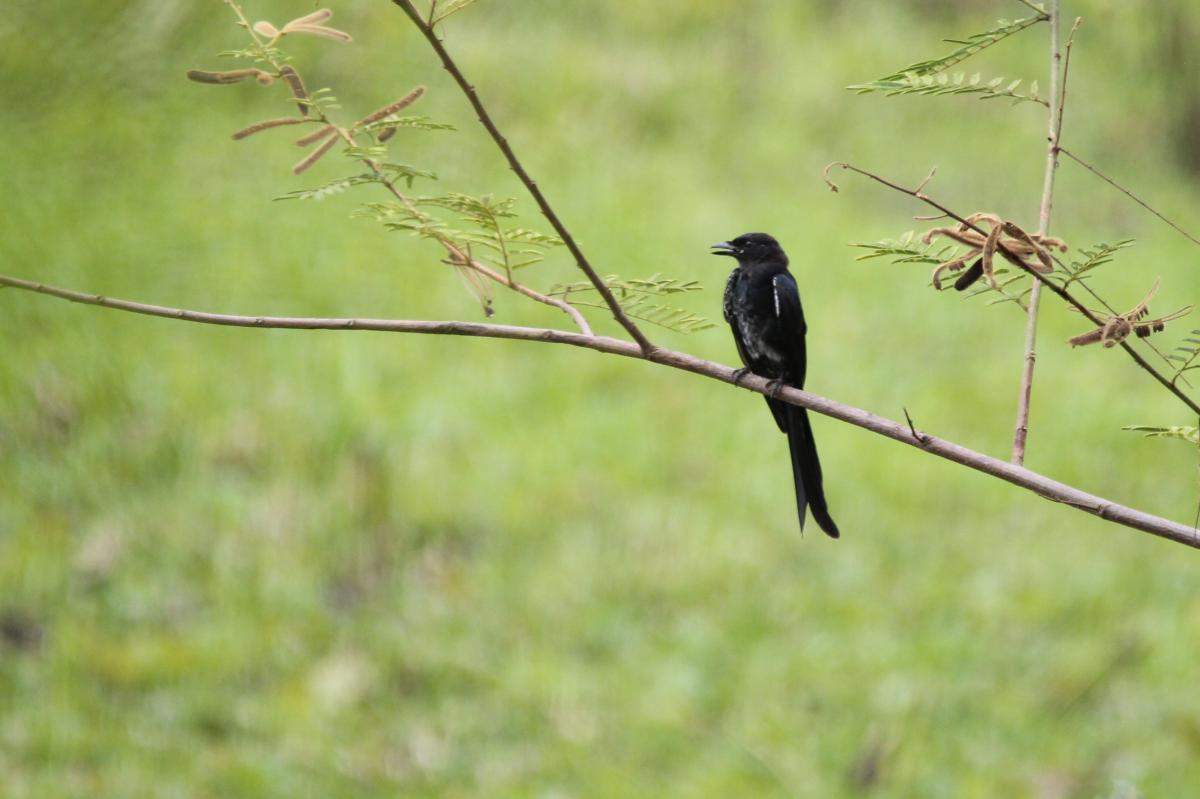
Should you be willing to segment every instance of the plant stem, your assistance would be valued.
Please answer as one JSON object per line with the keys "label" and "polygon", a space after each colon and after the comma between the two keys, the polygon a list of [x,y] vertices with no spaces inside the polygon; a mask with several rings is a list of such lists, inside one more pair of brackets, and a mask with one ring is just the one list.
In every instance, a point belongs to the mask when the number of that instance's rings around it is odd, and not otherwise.
{"label": "plant stem", "polygon": [[561,221],[541,190],[525,169],[506,139],[499,130],[480,99],[473,85],[469,83],[438,37],[432,26],[423,18],[410,0],[391,0],[400,7],[421,32],[440,59],[444,67],[468,99],[479,120],[504,156],[512,170],[534,199],[542,213],[553,227],[581,269],[604,300],[613,316],[645,352],[652,352],[654,346],[624,311],[607,285],[596,272],[569,231]]}
{"label": "plant stem", "polygon": [[[955,220],[965,227],[985,237],[988,233],[964,217],[920,190],[902,186],[870,171],[845,162],[833,162],[825,167],[825,179],[832,191],[839,191],[838,187],[829,179],[828,174],[835,167],[854,172],[894,190],[908,195],[938,210],[940,214]],[[1095,325],[1100,326],[1105,323],[1066,289],[1046,276],[1029,269],[1020,256],[1012,252],[1001,240],[996,251],[1016,267],[1029,273],[1041,284],[1074,308]],[[1139,366],[1188,407],[1195,414],[1200,415],[1200,405],[1175,385],[1165,376],[1145,360],[1125,339],[1118,344]]]}
{"label": "plant stem", "polygon": [[484,337],[564,344],[645,361],[693,373],[764,394],[884,436],[1034,492],[1041,497],[1070,506],[1103,519],[1200,550],[1200,530],[1121,505],[1022,468],[917,430],[910,423],[904,424],[883,418],[869,412],[791,387],[779,387],[764,378],[680,352],[658,348],[647,352],[634,343],[606,336],[587,335],[570,331],[454,321],[247,316],[210,313],[160,306],[77,292],[0,274],[0,285],[35,292],[69,301],[149,316],[214,325],[270,329],[355,330]]}
{"label": "plant stem", "polygon": [[1084,160],[1066,148],[1060,146],[1059,152],[1072,160],[1082,167],[1124,194],[1136,203],[1168,225],[1193,243],[1200,245],[1200,239],[1190,233],[1112,178],[1088,162]]}
{"label": "plant stem", "polygon": [[[1048,7],[1050,35],[1048,142],[1039,217],[1039,235],[1048,235],[1053,202],[1053,194],[1058,163],[1063,111],[1066,94],[1060,46],[1060,0],[1049,0]],[[1017,413],[1011,459],[1014,464],[1022,466],[1025,458],[1028,434],[1032,387],[1036,360],[1036,336],[1042,283],[1033,281],[1027,313],[1024,361],[1018,399]]]}
{"label": "plant stem", "polygon": [[[564,301],[544,295],[515,281],[509,269],[502,275],[480,262],[470,257],[458,243],[443,235],[437,235],[436,239],[446,250],[455,266],[473,271],[529,298],[560,310],[570,316],[582,334],[592,335],[591,327],[578,309]],[[393,197],[412,213],[419,215],[416,205],[399,190],[394,181],[388,177],[376,160],[367,157],[364,162]],[[251,39],[278,74],[282,71],[283,64],[269,55],[261,40],[236,0],[223,0],[230,7]],[[316,116],[312,121],[330,125],[336,134],[349,147],[357,146],[353,133],[331,120],[320,105],[313,105],[312,109]]]}

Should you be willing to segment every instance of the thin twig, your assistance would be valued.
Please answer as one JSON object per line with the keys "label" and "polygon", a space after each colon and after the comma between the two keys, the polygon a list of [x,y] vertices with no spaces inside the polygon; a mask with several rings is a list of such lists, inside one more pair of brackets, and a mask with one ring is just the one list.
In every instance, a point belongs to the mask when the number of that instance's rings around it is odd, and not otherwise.
{"label": "thin twig", "polygon": [[[448,237],[440,235],[436,239],[448,252],[451,262],[479,273],[492,280],[538,302],[560,309],[569,316],[584,335],[593,335],[591,327],[578,309],[572,304],[540,293],[512,279],[511,276],[499,273],[472,257]],[[419,211],[411,199],[404,195],[374,160],[369,158],[364,161],[375,173],[384,187],[403,205],[412,213],[419,215]],[[353,135],[338,126],[337,131],[349,146],[355,146]]]}
{"label": "thin twig", "polygon": [[906,407],[902,408],[908,427],[913,439],[922,445],[926,442],[927,436],[917,431],[910,415]]}
{"label": "thin twig", "polygon": [[269,329],[356,330],[498,338],[564,344],[645,361],[693,373],[764,394],[887,437],[1021,487],[1050,500],[1065,504],[1107,520],[1200,550],[1200,530],[1115,503],[1025,469],[928,434],[916,434],[909,426],[877,416],[867,411],[788,386],[780,387],[765,378],[680,352],[657,348],[648,352],[631,342],[605,336],[592,336],[570,331],[468,322],[345,318],[311,318],[229,315],[166,307],[83,293],[7,276],[0,275],[0,285],[43,294],[65,300],[138,314],[212,325]]}
{"label": "thin twig", "polygon": [[[540,293],[513,280],[511,275],[502,275],[472,257],[447,236],[436,234],[436,240],[447,250],[451,262],[463,268],[472,270],[535,301],[557,308],[568,315],[584,335],[593,335],[591,327],[579,310],[569,303]],[[371,158],[365,158],[364,162],[372,171],[380,183],[407,209],[412,213],[420,215],[414,203],[398,189],[394,180],[388,177],[377,161]],[[316,117],[309,121],[324,123],[349,147],[356,147],[355,133],[333,122],[320,106],[314,106]],[[252,41],[266,53],[264,45],[236,0],[224,0],[238,18],[241,27],[245,28]],[[277,72],[281,72],[284,66],[281,62],[267,55],[268,61]],[[319,157],[318,151],[314,151],[305,161],[315,160],[314,156]],[[331,139],[321,146],[327,150],[335,140]],[[355,127],[355,131],[364,122],[360,121]]]}
{"label": "thin twig", "polygon": [[[1081,18],[1077,18],[1068,38],[1065,59],[1060,48],[1060,0],[1049,0],[1050,50],[1049,80],[1051,101],[1048,119],[1048,142],[1039,217],[1039,236],[1048,236],[1053,203],[1053,197],[1067,92],[1067,79],[1071,49]],[[1011,460],[1015,465],[1023,465],[1027,446],[1033,380],[1037,357],[1036,349],[1038,318],[1042,283],[1034,281],[1031,286],[1028,306],[1023,365],[1020,385]]]}
{"label": "thin twig", "polygon": [[625,312],[609,288],[595,271],[569,231],[561,221],[536,183],[527,172],[483,105],[474,87],[467,80],[438,37],[434,29],[423,19],[411,0],[391,0],[400,7],[424,36],[440,59],[444,67],[466,96],[478,118],[506,159],[510,167],[534,199],[542,213],[548,220],[573,256],[579,268],[583,271],[605,302],[614,317],[645,352],[653,351],[654,346]]}
{"label": "thin twig", "polygon": [[[834,191],[840,190],[828,177],[829,172],[835,167],[851,171],[899,192],[909,195],[934,208],[984,237],[987,232],[952,210],[922,192],[901,186],[874,173],[848,163],[839,161],[831,163],[824,170],[826,184]],[[1028,268],[1018,254],[1014,253],[1001,240],[997,251],[1015,266],[1027,272],[1058,296],[1077,310],[1086,318],[1099,326],[1103,323],[1095,314],[1068,291],[1048,277]],[[1188,407],[1194,413],[1200,415],[1200,406],[1166,377],[1145,360],[1126,340],[1118,344],[1139,366]]]}
{"label": "thin twig", "polygon": [[1167,224],[1193,243],[1200,245],[1200,239],[1194,236],[1119,183],[1101,171],[1066,148],[1060,147],[1060,152],[1116,189],[1124,194],[1146,210]]}
{"label": "thin twig", "polygon": [[1019,2],[1043,16],[1043,19],[1047,18],[1047,13],[1040,7],[1029,0],[1016,0]]}

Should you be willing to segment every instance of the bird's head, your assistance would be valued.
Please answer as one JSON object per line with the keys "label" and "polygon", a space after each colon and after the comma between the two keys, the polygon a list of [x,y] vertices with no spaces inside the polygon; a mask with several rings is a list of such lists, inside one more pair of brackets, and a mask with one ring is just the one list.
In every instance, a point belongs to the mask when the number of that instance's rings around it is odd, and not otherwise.
{"label": "bird's head", "polygon": [[788,260],[786,255],[776,239],[765,233],[747,233],[729,241],[722,242],[711,247],[712,254],[735,257],[740,265],[765,264],[787,266]]}

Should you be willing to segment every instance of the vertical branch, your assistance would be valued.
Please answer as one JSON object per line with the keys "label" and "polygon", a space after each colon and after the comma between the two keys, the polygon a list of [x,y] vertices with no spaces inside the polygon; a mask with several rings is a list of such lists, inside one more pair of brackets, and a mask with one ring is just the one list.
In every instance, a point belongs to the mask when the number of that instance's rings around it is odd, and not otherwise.
{"label": "vertical branch", "polygon": [[[1048,235],[1053,202],[1053,196],[1060,149],[1060,143],[1066,94],[1066,80],[1070,50],[1075,31],[1081,20],[1077,19],[1072,29],[1066,48],[1066,64],[1061,50],[1060,37],[1060,0],[1049,0],[1048,7],[1050,34],[1050,46],[1048,142],[1039,217],[1039,235]],[[1011,459],[1014,464],[1023,465],[1026,451],[1033,377],[1036,361],[1036,335],[1042,283],[1034,280],[1031,290],[1025,340],[1025,351]]]}

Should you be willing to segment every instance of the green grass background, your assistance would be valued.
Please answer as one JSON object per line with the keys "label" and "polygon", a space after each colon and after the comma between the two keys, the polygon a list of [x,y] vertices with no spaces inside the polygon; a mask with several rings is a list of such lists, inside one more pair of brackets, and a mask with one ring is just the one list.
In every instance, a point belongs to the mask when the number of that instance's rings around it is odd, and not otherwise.
{"label": "green grass background", "polygon": [[[656,796],[1104,797],[1189,795],[1200,782],[1200,695],[1195,692],[1200,563],[1190,550],[1117,527],[848,426],[815,420],[840,542],[796,530],[785,446],[758,398],[711,381],[589,352],[522,343],[377,334],[230,330],[138,317],[7,290],[0,301],[0,793],[9,797]],[[847,174],[833,195],[819,176],[826,162],[844,158],[912,183],[938,165],[932,193],[963,212],[986,208],[1034,226],[1046,135],[1042,109],[958,98],[860,98],[842,88],[950,48],[942,41],[1024,13],[1017,2],[485,2],[447,26],[446,40],[511,141],[601,271],[702,280],[708,290],[683,302],[715,318],[728,262],[709,258],[706,245],[752,229],[772,231],[790,251],[810,322],[810,389],[896,419],[906,406],[920,427],[1003,458],[1009,446],[1024,335],[1020,312],[929,290],[926,267],[857,263],[848,243],[897,236],[923,208]],[[284,90],[187,84],[184,69],[222,66],[215,53],[243,43],[221,2],[55,0],[9,6],[0,18],[0,262],[5,273],[107,295],[228,313],[479,319],[479,308],[439,261],[436,247],[349,217],[357,202],[382,199],[372,186],[319,203],[271,203],[272,197],[353,171],[332,156],[300,179],[287,132],[230,142],[232,129],[287,110]],[[1183,408],[1117,351],[1068,348],[1080,320],[1051,299],[1044,310],[1028,465],[1123,503],[1190,521],[1197,502],[1195,451],[1120,431],[1126,423],[1188,424]],[[1066,142],[1194,227],[1200,192],[1174,164],[1162,129],[1173,100],[1155,55],[1160,5],[1084,0],[1064,4],[1087,18],[1072,65]],[[529,224],[539,224],[532,207],[425,44],[387,1],[331,3],[355,45],[299,40],[290,50],[311,84],[333,86],[352,119],[424,83],[420,112],[458,125],[458,133],[400,133],[393,152],[440,175],[440,189],[519,196]],[[1161,275],[1161,312],[1196,300],[1196,248],[1091,176],[1063,165],[1053,227],[1074,246],[1135,235],[1140,243],[1095,280],[1116,305],[1129,306]],[[968,70],[1028,79],[1044,74],[1046,28],[1040,26],[981,55]],[[737,359],[727,330],[683,336],[650,329],[657,341],[730,364]],[[562,326],[555,311],[500,294],[497,322]],[[279,23],[313,9],[311,1],[262,0],[247,11]],[[564,252],[524,276],[537,287],[577,278]]]}

